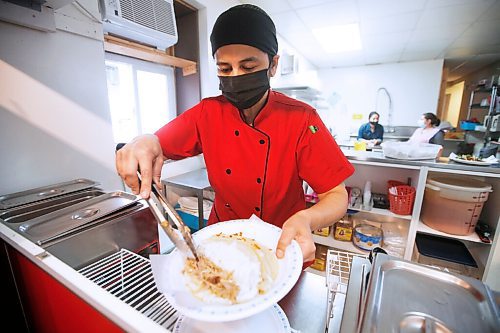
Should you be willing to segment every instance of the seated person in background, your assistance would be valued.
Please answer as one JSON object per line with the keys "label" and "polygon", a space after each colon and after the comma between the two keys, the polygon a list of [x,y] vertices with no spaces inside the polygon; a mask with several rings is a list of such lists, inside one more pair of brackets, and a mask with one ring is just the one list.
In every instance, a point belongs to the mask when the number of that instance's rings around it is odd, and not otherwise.
{"label": "seated person in background", "polygon": [[410,143],[428,143],[440,145],[443,145],[444,141],[444,135],[443,131],[439,127],[441,122],[439,118],[435,114],[431,113],[424,113],[418,123],[419,128],[415,130],[415,131],[408,141]]}
{"label": "seated person in background", "polygon": [[382,142],[384,130],[383,126],[378,123],[380,115],[374,111],[369,113],[369,122],[364,124],[359,128],[358,135],[357,139],[365,141],[374,145],[378,145]]}

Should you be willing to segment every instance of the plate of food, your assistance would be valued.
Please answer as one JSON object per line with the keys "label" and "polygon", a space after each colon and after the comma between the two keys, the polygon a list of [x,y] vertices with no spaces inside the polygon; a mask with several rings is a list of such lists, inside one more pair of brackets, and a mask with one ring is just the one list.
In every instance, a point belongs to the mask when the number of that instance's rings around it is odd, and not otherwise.
{"label": "plate of food", "polygon": [[487,166],[498,163],[498,160],[493,156],[491,156],[487,158],[482,158],[469,154],[465,154],[457,155],[453,153],[451,153],[449,157],[449,159],[459,163],[466,164],[483,166]]}
{"label": "plate of food", "polygon": [[279,305],[275,304],[274,305],[259,313],[243,319],[227,322],[205,322],[183,316],[179,317],[174,328],[173,333],[210,333],[214,332],[221,333],[231,333],[235,332],[242,333],[253,333],[257,332],[262,333],[290,333],[291,330],[289,322],[285,314]]}
{"label": "plate of food", "polygon": [[169,255],[151,255],[150,260],[158,290],[164,294],[168,302],[183,316],[206,322],[222,322],[243,319],[268,309],[284,297],[296,283],[302,270],[302,253],[299,244],[294,240],[286,250],[284,258],[278,260],[274,254],[282,229],[253,217],[249,219],[222,222],[203,228],[192,235],[197,248],[199,261],[187,256],[175,248]]}

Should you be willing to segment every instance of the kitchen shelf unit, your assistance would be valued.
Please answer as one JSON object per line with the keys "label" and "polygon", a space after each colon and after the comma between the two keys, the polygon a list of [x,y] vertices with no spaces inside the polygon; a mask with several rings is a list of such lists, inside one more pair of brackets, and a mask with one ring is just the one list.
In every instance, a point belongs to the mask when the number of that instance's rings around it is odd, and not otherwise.
{"label": "kitchen shelf unit", "polygon": [[[467,119],[476,118],[484,124],[478,130],[478,126],[473,130],[465,130],[465,142],[477,144],[478,143],[482,143],[484,147],[488,147],[488,144],[492,141],[498,140],[500,134],[500,130],[498,125],[500,110],[499,99],[500,101],[498,86],[494,84],[491,88],[479,87],[471,91],[471,95],[468,108]],[[478,155],[479,151],[473,154]]]}
{"label": "kitchen shelf unit", "polygon": [[[418,226],[417,232],[420,233],[432,235],[447,238],[455,239],[463,241],[474,242],[484,244],[481,240],[480,240],[479,236],[475,233],[466,236],[454,235],[439,231],[431,228],[425,224],[421,221],[419,221]],[[490,244],[485,244],[486,245],[492,245]]]}
{"label": "kitchen shelf unit", "polygon": [[326,271],[323,271],[319,270],[309,267],[308,266],[305,270],[305,271],[321,276],[326,278]]}
{"label": "kitchen shelf unit", "polygon": [[500,195],[500,175],[491,173],[479,172],[450,172],[450,170],[435,168],[428,168],[428,177],[447,175],[458,176],[480,180],[492,185],[492,191],[489,195],[488,199],[484,204],[479,220],[489,225],[490,229],[492,230],[491,243],[482,243],[476,233],[465,236],[459,236],[438,231],[428,227],[419,220],[417,232],[429,234],[439,237],[454,239],[459,240],[465,245],[475,260],[478,266],[477,270],[483,281],[490,284],[495,283],[494,289],[500,289],[499,281],[500,273],[499,265],[500,259],[500,248],[499,244],[500,232]]}
{"label": "kitchen shelf unit", "polygon": [[[406,183],[410,183],[417,191],[420,183],[425,185],[425,179],[421,177],[421,172],[420,167],[412,165],[384,163],[378,162],[359,160],[350,160],[355,169],[355,174],[345,181],[346,186],[355,187],[360,188],[362,192],[367,181],[372,181],[372,193],[387,193],[387,184],[389,180],[397,180]],[[419,211],[418,192],[416,192],[412,215],[401,215],[395,214],[387,209],[372,208],[371,210],[355,209],[365,218],[371,221],[390,224],[395,223],[406,234],[400,235],[407,238],[408,242],[405,249],[403,258],[411,260],[412,245],[413,240],[408,236],[411,231],[412,221],[418,218]],[[348,251],[350,249],[340,248]]]}
{"label": "kitchen shelf unit", "polygon": [[[409,178],[416,191],[415,199],[412,214],[407,216],[401,216],[394,214],[388,210],[380,209],[373,209],[369,211],[360,210],[354,216],[361,214],[372,217],[372,220],[390,224],[390,219],[396,219],[396,223],[406,232],[406,245],[403,260],[414,260],[415,248],[415,240],[417,233],[428,234],[438,237],[456,239],[463,242],[478,264],[475,274],[484,282],[488,284],[494,289],[500,290],[500,221],[499,217],[500,211],[500,173],[494,172],[489,168],[479,168],[475,171],[452,168],[433,167],[432,163],[415,165],[419,163],[402,164],[376,158],[372,160],[357,160],[354,156],[347,155],[356,171],[353,176],[345,181],[346,186],[355,186],[363,190],[366,180],[372,180],[372,192],[385,193],[387,181],[392,179],[406,182]],[[487,222],[493,232],[491,244],[482,243],[477,235],[459,236],[445,233],[432,229],[421,222],[421,211],[427,178],[434,175],[448,175],[458,177],[472,177],[486,182],[492,185],[493,190],[483,208],[480,220]],[[313,235],[314,241],[319,244],[353,253],[366,254],[368,253],[359,249],[349,242],[336,241],[331,235],[328,237]]]}
{"label": "kitchen shelf unit", "polygon": [[333,232],[332,230],[328,236],[322,236],[313,234],[313,239],[315,243],[326,246],[330,248],[334,248],[340,250],[347,251],[353,253],[365,255],[369,254],[369,252],[361,249],[357,247],[350,241],[339,241],[333,238]]}
{"label": "kitchen shelf unit", "polygon": [[401,215],[393,213],[393,212],[388,209],[375,208],[375,207],[370,210],[353,208],[349,207],[348,209],[351,210],[361,212],[378,215],[392,217],[409,220],[411,220],[412,215]]}
{"label": "kitchen shelf unit", "polygon": [[[467,117],[468,121],[472,117],[478,118],[478,120],[483,121],[486,115],[495,113],[496,101],[498,97],[497,92],[497,87],[493,86],[492,88],[479,87],[471,91],[468,109]],[[487,104],[483,103],[485,99],[488,101]]]}

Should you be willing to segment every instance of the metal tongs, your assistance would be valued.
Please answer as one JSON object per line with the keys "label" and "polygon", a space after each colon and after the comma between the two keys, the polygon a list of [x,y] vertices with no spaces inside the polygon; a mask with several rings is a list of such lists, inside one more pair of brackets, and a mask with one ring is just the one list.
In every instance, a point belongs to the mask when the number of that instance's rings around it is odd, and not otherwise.
{"label": "metal tongs", "polygon": [[[147,201],[156,219],[167,235],[177,248],[181,251],[185,253],[191,252],[196,260],[198,261],[199,259],[189,227],[185,225],[182,219],[158,188],[156,184],[153,182],[149,199]],[[180,237],[178,232],[176,232],[169,220],[160,210],[156,202],[159,202],[176,228],[178,229],[182,238]],[[141,183],[141,176],[139,172],[137,172],[139,180]]]}

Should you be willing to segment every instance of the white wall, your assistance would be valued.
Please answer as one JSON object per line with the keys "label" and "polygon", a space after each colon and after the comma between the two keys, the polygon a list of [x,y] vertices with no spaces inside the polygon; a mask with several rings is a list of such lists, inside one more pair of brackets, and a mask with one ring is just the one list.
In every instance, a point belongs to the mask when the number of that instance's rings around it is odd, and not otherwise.
{"label": "white wall", "polygon": [[[110,125],[110,117],[108,107],[102,38],[102,30],[94,18],[85,14],[72,5],[68,5],[60,10],[55,16],[57,32],[44,32],[0,21],[0,59],[28,75],[48,87],[73,101]],[[90,178],[101,183],[104,189],[114,190],[122,188],[122,183],[114,170],[110,168],[114,161],[106,165],[101,162],[114,154],[114,144],[109,134],[110,141],[100,142],[95,151],[102,151],[101,147],[106,146],[111,150],[111,155],[101,156],[88,156],[75,149],[74,142],[68,142],[50,134],[50,128],[41,128],[22,119],[3,107],[0,111],[0,152],[3,162],[0,167],[0,194],[5,194],[82,177]],[[94,135],[92,123],[79,123],[78,119],[66,120],[61,120],[68,130],[84,128],[89,137]],[[98,17],[97,0],[82,1],[90,12]],[[27,99],[34,98],[29,90],[21,91],[21,95]],[[6,77],[0,74],[0,83],[8,84]],[[36,113],[37,109],[23,110],[29,118],[29,113]],[[72,110],[53,110],[62,114]],[[81,143],[85,143],[86,137],[81,137]]]}
{"label": "white wall", "polygon": [[[436,113],[443,65],[443,60],[426,61],[330,69],[318,69],[318,75],[323,87],[323,92],[331,109],[330,114],[323,118],[334,131],[342,137],[349,133],[356,132],[361,124],[367,122],[368,113],[376,109],[376,98],[378,88],[385,87],[391,96],[393,111],[393,126],[415,126],[422,113],[429,112]],[[378,110],[381,115],[381,124],[387,124],[388,116],[388,104],[381,93]],[[363,119],[353,120],[354,114],[361,114]]]}
{"label": "white wall", "polygon": [[[200,61],[199,65],[201,84],[201,98],[220,95],[219,85],[219,81],[217,77],[216,65],[211,53],[210,34],[217,17],[223,12],[233,6],[241,4],[239,1],[225,0],[187,0],[187,2],[198,9],[200,42],[199,46],[200,54]],[[277,74],[271,81],[271,86],[294,85],[297,80],[302,80],[302,85],[306,82],[311,85],[316,85],[317,81],[317,73],[313,70],[316,68],[285,40],[278,35],[279,54],[286,52],[296,55],[298,62],[298,71],[301,76],[293,76],[293,83],[291,83],[292,76],[280,77],[280,69]]]}
{"label": "white wall", "polygon": [[198,9],[199,31],[199,43],[200,61],[199,66],[201,85],[201,98],[220,95],[216,66],[211,52],[210,35],[214,24],[218,16],[223,12],[233,6],[241,3],[237,1],[227,0],[187,0],[185,1]]}

